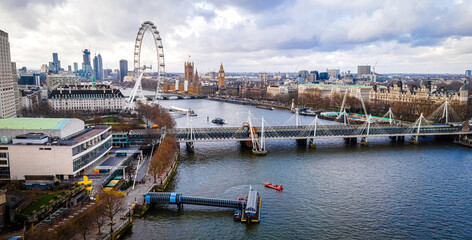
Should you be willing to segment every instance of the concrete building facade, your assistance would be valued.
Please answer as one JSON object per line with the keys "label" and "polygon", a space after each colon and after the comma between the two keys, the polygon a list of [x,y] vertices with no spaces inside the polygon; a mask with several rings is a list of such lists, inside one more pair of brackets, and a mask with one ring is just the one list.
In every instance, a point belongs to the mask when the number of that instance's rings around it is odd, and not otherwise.
{"label": "concrete building facade", "polygon": [[368,75],[372,73],[371,70],[371,66],[369,65],[361,65],[363,66],[358,66],[357,74],[360,78],[363,75]]}
{"label": "concrete building facade", "polygon": [[285,86],[269,86],[267,87],[267,91],[266,93],[268,97],[274,97],[280,95],[288,95],[289,91],[289,89]]}
{"label": "concrete building facade", "polygon": [[119,112],[124,108],[126,99],[119,89],[112,88],[111,86],[105,85],[98,85],[93,88],[86,86],[75,86],[72,85],[68,86],[61,86],[54,90],[52,90],[49,96],[48,101],[54,110],[83,111],[112,112]]}
{"label": "concrete building facade", "polygon": [[376,86],[371,89],[370,96],[370,101],[375,102],[401,102],[412,103],[419,102],[435,104],[447,101],[455,101],[462,105],[468,103],[468,98],[469,94],[467,81],[463,85],[458,91],[455,91],[440,89],[433,83],[429,82],[421,82],[419,86],[406,86],[401,80],[392,85],[381,88]]}
{"label": "concrete building facade", "polygon": [[39,178],[53,177],[59,180],[63,179],[67,179],[76,175],[83,171],[102,158],[112,148],[111,137],[111,127],[107,126],[99,126],[84,128],[84,122],[78,119],[57,119],[53,118],[45,119],[23,118],[18,118],[19,121],[12,121],[9,119],[0,119],[0,134],[2,135],[0,147],[0,179],[7,180],[24,180],[28,178]]}
{"label": "concrete building facade", "polygon": [[344,95],[347,90],[348,96],[355,97],[359,99],[362,97],[362,99],[366,104],[369,100],[370,94],[372,86],[357,85],[349,85],[327,84],[299,84],[298,87],[298,95],[300,98],[302,94],[308,93],[312,90],[319,89],[322,97],[330,97],[335,94],[340,94]]}
{"label": "concrete building facade", "polygon": [[80,85],[80,81],[79,77],[73,74],[50,74],[52,75],[47,75],[46,82],[46,83],[48,90],[52,90],[55,89],[60,86],[65,85]]}

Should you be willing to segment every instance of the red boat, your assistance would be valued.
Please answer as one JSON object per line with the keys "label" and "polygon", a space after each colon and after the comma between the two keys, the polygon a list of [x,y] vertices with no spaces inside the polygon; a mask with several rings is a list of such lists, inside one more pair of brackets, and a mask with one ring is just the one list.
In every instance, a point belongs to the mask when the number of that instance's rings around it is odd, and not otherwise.
{"label": "red boat", "polygon": [[280,191],[283,190],[283,186],[281,185],[274,185],[270,183],[266,182],[264,182],[264,185],[267,187],[275,189]]}

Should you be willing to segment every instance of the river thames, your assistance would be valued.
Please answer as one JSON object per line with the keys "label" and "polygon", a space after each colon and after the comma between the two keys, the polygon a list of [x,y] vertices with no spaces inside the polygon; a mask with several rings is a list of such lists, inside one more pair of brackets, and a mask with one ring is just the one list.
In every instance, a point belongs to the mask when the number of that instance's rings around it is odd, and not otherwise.
{"label": "river thames", "polygon": [[[236,199],[242,194],[247,194],[250,184],[259,192],[262,198],[261,223],[248,225],[231,220],[235,210],[210,207],[185,205],[182,212],[177,211],[176,206],[155,207],[140,219],[135,219],[132,230],[124,239],[468,239],[472,238],[472,149],[452,144],[452,141],[437,141],[432,137],[420,138],[420,145],[408,144],[408,137],[404,143],[391,142],[389,138],[370,138],[370,147],[362,147],[358,144],[346,144],[342,139],[318,140],[316,150],[297,146],[294,140],[278,141],[267,141],[267,156],[253,156],[250,150],[241,148],[239,142],[195,143],[195,153],[186,153],[185,144],[181,144],[181,156],[177,173],[167,190],[179,192],[186,196],[195,196]],[[264,110],[252,106],[231,104],[207,100],[169,100],[160,102],[165,106],[174,106],[194,109],[197,116],[192,120],[193,127],[221,127],[210,122],[215,117],[222,117],[229,123],[224,126],[241,126],[249,110],[253,116],[252,122],[259,126],[263,115],[268,125],[295,125],[295,116],[286,110]],[[284,190],[280,192],[264,187],[264,182],[284,185]],[[187,118],[176,118],[178,127],[187,127]],[[301,124],[309,124],[314,118],[301,116]],[[330,121],[320,120],[320,124],[334,124]]]}

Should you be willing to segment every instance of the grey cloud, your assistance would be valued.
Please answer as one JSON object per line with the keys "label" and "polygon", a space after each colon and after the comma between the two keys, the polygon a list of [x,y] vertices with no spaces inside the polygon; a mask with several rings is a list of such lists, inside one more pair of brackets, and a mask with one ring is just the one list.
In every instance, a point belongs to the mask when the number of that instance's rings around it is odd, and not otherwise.
{"label": "grey cloud", "polygon": [[277,8],[282,5],[290,5],[295,3],[295,0],[285,0],[287,1],[281,0],[240,0],[236,1],[230,0],[216,0],[212,1],[208,1],[210,2],[214,5],[220,8],[222,8],[226,6],[232,6],[246,10],[253,13],[268,12]]}
{"label": "grey cloud", "polygon": [[287,40],[284,41],[277,45],[277,48],[280,49],[286,50],[293,49],[311,49],[315,48],[320,45],[319,44],[319,40],[318,36],[315,35],[307,39],[303,39],[295,38]]}
{"label": "grey cloud", "polygon": [[43,9],[51,9],[62,6],[66,0],[54,0],[50,1],[46,0],[5,0],[0,2],[0,20],[2,20],[1,14],[6,19],[2,21],[7,21],[7,19],[15,19],[20,26],[29,29],[37,29],[40,23],[45,16],[41,11]]}
{"label": "grey cloud", "polygon": [[[461,42],[461,46],[450,46],[460,49],[467,49],[468,37],[472,36],[472,1],[466,0],[459,4],[449,1],[422,0],[412,1],[384,0],[358,0],[354,1],[334,0],[295,1],[269,0],[258,1],[250,0],[235,1],[225,0],[213,0],[198,2],[188,0],[178,1],[148,1],[144,0],[126,1],[98,1],[94,0],[74,1],[19,1],[8,0],[0,2],[0,28],[8,27],[13,48],[12,53],[18,54],[16,58],[35,67],[50,60],[51,51],[59,51],[61,58],[64,62],[80,61],[82,47],[90,47],[103,53],[105,63],[112,66],[121,58],[132,59],[134,40],[140,24],[147,20],[153,21],[157,26],[161,34],[169,61],[177,61],[175,56],[185,56],[190,53],[194,56],[208,56],[202,61],[209,62],[216,58],[227,59],[255,59],[282,58],[289,62],[305,61],[299,54],[323,56],[331,52],[376,54],[368,50],[373,46],[378,52],[382,50],[376,46],[385,46],[387,52],[393,52],[405,49],[422,49],[429,46],[443,46],[448,39],[455,38]],[[215,27],[219,12],[229,8],[236,9],[242,19],[229,29]],[[205,20],[205,25],[193,26],[194,20],[201,17]],[[74,51],[73,57],[68,55]]]}

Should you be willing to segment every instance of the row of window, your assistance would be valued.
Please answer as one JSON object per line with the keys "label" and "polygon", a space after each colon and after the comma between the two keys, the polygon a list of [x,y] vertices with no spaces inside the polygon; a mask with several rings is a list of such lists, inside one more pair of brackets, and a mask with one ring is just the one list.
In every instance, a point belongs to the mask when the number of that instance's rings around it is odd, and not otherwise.
{"label": "row of window", "polygon": [[110,147],[112,146],[112,142],[111,139],[104,143],[100,146],[88,153],[80,157],[73,160],[73,171],[77,171],[79,169],[96,160],[97,160],[97,157],[107,152]]}
{"label": "row of window", "polygon": [[10,179],[10,171],[9,167],[0,167],[0,179]]}
{"label": "row of window", "polygon": [[98,143],[103,139],[105,139],[108,135],[108,133],[106,132],[102,134],[78,146],[77,146],[72,149],[73,155],[79,154],[80,153],[93,146]]}

